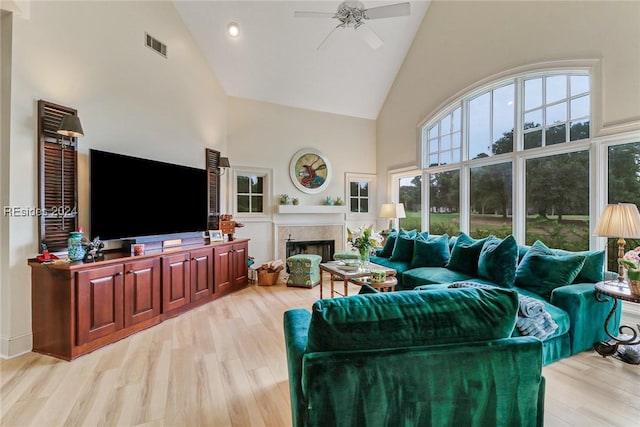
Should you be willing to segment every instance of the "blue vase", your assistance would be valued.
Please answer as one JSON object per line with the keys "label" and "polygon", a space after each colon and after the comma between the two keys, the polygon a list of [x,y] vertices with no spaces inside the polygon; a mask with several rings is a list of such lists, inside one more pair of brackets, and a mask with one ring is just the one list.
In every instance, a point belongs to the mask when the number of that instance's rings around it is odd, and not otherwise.
{"label": "blue vase", "polygon": [[83,260],[86,253],[86,251],[82,244],[83,232],[71,232],[68,241],[68,256],[71,261]]}

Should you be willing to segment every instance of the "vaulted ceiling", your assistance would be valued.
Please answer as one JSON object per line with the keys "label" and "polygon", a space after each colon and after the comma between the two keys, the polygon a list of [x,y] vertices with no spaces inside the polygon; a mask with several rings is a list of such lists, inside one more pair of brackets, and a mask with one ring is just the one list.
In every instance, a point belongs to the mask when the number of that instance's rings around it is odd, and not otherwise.
{"label": "vaulted ceiling", "polygon": [[[282,105],[371,119],[376,118],[427,10],[429,1],[410,1],[410,16],[367,20],[365,24],[385,42],[379,49],[373,49],[352,29],[338,29],[331,35],[323,49],[317,50],[318,45],[340,22],[332,17],[312,18],[294,18],[294,11],[336,12],[340,1],[188,1],[176,0],[174,4],[227,94],[231,96],[275,103]],[[399,1],[364,1],[364,8],[370,8],[399,3]],[[236,38],[230,37],[225,30],[232,21],[239,25],[240,35]]]}

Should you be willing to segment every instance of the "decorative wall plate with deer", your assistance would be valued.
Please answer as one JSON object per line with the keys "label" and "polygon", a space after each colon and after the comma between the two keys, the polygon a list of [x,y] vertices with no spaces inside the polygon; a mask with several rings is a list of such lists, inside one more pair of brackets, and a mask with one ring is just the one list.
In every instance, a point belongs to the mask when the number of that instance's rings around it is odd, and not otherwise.
{"label": "decorative wall plate with deer", "polygon": [[290,176],[295,186],[300,190],[309,194],[313,194],[321,192],[327,188],[332,176],[331,166],[329,161],[320,151],[310,148],[306,148],[295,153],[290,162]]}

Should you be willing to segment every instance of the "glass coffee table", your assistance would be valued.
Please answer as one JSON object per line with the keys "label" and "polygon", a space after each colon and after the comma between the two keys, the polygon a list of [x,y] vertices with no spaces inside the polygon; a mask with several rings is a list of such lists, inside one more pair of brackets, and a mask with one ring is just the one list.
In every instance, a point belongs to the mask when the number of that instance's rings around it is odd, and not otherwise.
{"label": "glass coffee table", "polygon": [[[359,283],[353,281],[359,279],[369,277],[372,271],[385,271],[389,283],[386,288],[391,287],[391,280],[396,281],[393,285],[394,290],[397,283],[396,274],[396,270],[372,263],[367,267],[360,267],[356,269],[348,266],[341,262],[333,261],[332,262],[322,263],[319,265],[320,269],[320,273],[327,272],[330,277],[331,290],[330,297],[333,298],[335,294],[343,296],[348,296],[348,283],[350,282],[361,286],[365,283]],[[341,294],[335,290],[335,281],[342,281],[344,285],[344,290]],[[321,283],[320,290],[320,298],[323,299],[323,287]],[[370,285],[372,283],[366,283]]]}

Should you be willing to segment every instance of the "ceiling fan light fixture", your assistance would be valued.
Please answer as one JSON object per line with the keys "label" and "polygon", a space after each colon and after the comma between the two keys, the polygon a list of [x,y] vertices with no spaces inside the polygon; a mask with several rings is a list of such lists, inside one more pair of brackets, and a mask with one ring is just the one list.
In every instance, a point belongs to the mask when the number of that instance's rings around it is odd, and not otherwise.
{"label": "ceiling fan light fixture", "polygon": [[238,24],[235,22],[230,22],[227,26],[227,33],[230,37],[234,38],[238,37],[240,33],[240,29]]}

